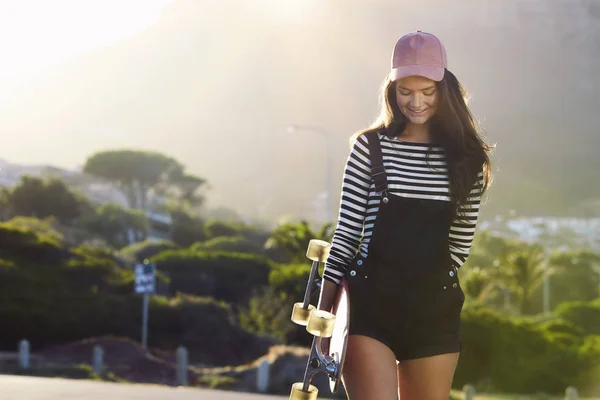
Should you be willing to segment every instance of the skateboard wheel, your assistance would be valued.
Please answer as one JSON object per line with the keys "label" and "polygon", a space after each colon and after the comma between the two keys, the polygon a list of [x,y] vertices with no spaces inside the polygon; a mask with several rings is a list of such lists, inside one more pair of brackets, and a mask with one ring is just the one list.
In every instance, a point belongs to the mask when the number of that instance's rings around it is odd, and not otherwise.
{"label": "skateboard wheel", "polygon": [[331,244],[325,241],[316,239],[310,240],[306,255],[310,260],[320,262],[325,262],[329,254],[329,249],[330,251]]}
{"label": "skateboard wheel", "polygon": [[335,315],[329,312],[322,310],[313,310],[310,314],[307,325],[306,330],[310,333],[315,336],[323,337],[327,338],[332,336],[335,324]]}
{"label": "skateboard wheel", "polygon": [[292,387],[289,399],[292,400],[317,400],[318,390],[314,385],[309,385],[308,391],[302,391],[303,383],[301,382],[297,382],[292,385]]}
{"label": "skateboard wheel", "polygon": [[317,309],[311,304],[309,304],[307,309],[303,308],[303,302],[299,302],[294,304],[291,320],[295,323],[299,325],[306,326],[310,315],[311,311]]}

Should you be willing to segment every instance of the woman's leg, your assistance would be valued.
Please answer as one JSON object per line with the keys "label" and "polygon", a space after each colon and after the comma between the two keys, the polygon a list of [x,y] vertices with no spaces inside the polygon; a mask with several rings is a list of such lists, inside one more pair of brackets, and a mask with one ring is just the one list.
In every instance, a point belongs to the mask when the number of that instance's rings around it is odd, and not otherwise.
{"label": "woman's leg", "polygon": [[342,380],[349,400],[398,400],[398,377],[396,367],[396,360],[392,351],[385,345],[379,341],[367,336],[359,335],[350,335],[348,338],[346,358],[344,364]]}
{"label": "woman's leg", "polygon": [[404,361],[399,362],[397,368],[400,396],[400,400],[448,400],[452,384],[453,378],[459,358],[459,352],[439,355]]}

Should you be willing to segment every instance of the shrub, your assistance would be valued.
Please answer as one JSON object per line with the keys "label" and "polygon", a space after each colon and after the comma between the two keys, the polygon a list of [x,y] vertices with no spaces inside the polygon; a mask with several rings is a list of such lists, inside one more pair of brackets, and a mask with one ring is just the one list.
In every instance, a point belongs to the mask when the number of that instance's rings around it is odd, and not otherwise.
{"label": "shrub", "polygon": [[582,328],[585,334],[590,335],[600,335],[600,298],[590,302],[572,302],[564,303],[558,306],[555,311],[556,315]]}
{"label": "shrub", "polygon": [[143,262],[144,259],[150,259],[163,251],[170,250],[175,250],[180,247],[176,244],[168,240],[154,241],[146,240],[144,241],[135,243],[127,246],[121,249],[120,252],[123,256],[132,262],[137,262],[135,263]]}
{"label": "shrub", "polygon": [[249,331],[254,332],[260,335],[266,335],[274,337],[283,342],[287,342],[287,336],[295,329],[295,325],[291,322],[290,317],[292,308],[292,304],[287,304],[282,297],[271,288],[264,288],[255,292],[248,304],[241,309],[239,313],[240,325]]}
{"label": "shrub", "polygon": [[270,273],[269,278],[269,285],[282,296],[285,301],[291,301],[295,302],[303,300],[311,269],[311,265],[305,264],[286,264],[284,265],[276,265]]}
{"label": "shrub", "polygon": [[238,236],[242,234],[246,233],[252,230],[252,228],[241,222],[228,221],[215,219],[209,219],[204,226],[206,237],[211,238],[222,236]]}
{"label": "shrub", "polygon": [[55,228],[56,220],[54,217],[50,217],[43,219],[39,219],[31,217],[17,216],[6,222],[8,224],[17,229],[27,229],[33,231],[41,238],[47,238],[57,243],[61,243],[64,237],[62,233]]}
{"label": "shrub", "polygon": [[50,262],[65,256],[68,252],[64,250],[59,240],[51,235],[47,235],[41,236],[34,230],[30,228],[21,226],[15,226],[9,223],[0,223],[0,243],[2,243],[2,247],[0,247],[0,256],[4,255],[42,262]]}
{"label": "shrub", "polygon": [[590,366],[590,360],[580,354],[583,341],[576,333],[577,327],[559,321],[538,323],[524,319],[508,317],[481,307],[471,307],[463,311],[463,341],[464,345],[455,379],[455,385],[460,386],[469,383],[480,385],[480,390],[489,390],[528,393],[536,392],[559,393],[578,379],[578,376]]}
{"label": "shrub", "polygon": [[[142,300],[140,296],[128,295],[82,293],[59,291],[54,292],[48,291],[39,297],[33,290],[25,293],[0,296],[0,317],[3,322],[3,334],[0,340],[0,348],[13,350],[20,339],[27,338],[35,348],[65,343],[91,337],[109,335],[139,340],[142,315]],[[229,365],[246,363],[264,354],[275,341],[265,338],[261,338],[243,329],[235,323],[235,317],[228,305],[208,298],[181,296],[169,299],[159,296],[151,296],[149,312],[149,346],[166,349],[173,349],[181,344],[189,348],[191,358],[196,362],[214,365]]]}
{"label": "shrub", "polygon": [[154,258],[158,270],[165,273],[171,281],[170,291],[173,295],[178,292],[211,297],[238,305],[248,301],[255,289],[268,284],[269,273],[273,267],[273,263],[263,256],[250,254],[227,252],[200,252],[189,249],[184,250],[174,250],[162,252]]}
{"label": "shrub", "polygon": [[575,384],[578,387],[580,395],[585,396],[600,396],[600,336],[595,335],[586,337],[584,343],[580,348],[580,356],[587,361],[590,366],[581,373],[578,380]]}
{"label": "shrub", "polygon": [[196,242],[206,240],[206,234],[203,220],[188,213],[180,210],[171,212],[172,221],[171,238],[174,243],[181,247],[187,247]]}
{"label": "shrub", "polygon": [[233,252],[257,254],[262,254],[263,252],[262,246],[256,244],[249,240],[243,236],[218,236],[203,242],[199,242],[194,244],[191,249],[194,251],[220,251]]}
{"label": "shrub", "polygon": [[[3,226],[0,227],[0,236],[9,239],[12,246],[0,253],[0,320],[2,324],[0,348],[13,351],[18,341],[27,337],[35,348],[98,336],[119,336],[139,340],[142,315],[142,297],[133,294],[133,271],[120,267],[112,252],[83,245],[69,250],[39,237],[35,232]],[[196,362],[219,365],[241,364],[252,360],[264,354],[274,340],[260,337],[240,327],[230,305],[205,297],[179,295],[171,299],[152,295],[150,303],[149,346],[172,349],[180,345],[188,346],[191,356]],[[201,271],[212,273],[221,280],[216,293],[226,298],[242,296],[260,282],[266,283],[270,264],[260,257],[236,254],[218,254],[210,257],[201,256],[187,265],[192,278],[198,264],[194,261],[201,260],[208,266]],[[186,277],[177,273],[187,271],[184,264],[174,275],[184,282]],[[38,257],[49,252],[53,257]],[[171,266],[176,270],[181,266],[176,263]]]}

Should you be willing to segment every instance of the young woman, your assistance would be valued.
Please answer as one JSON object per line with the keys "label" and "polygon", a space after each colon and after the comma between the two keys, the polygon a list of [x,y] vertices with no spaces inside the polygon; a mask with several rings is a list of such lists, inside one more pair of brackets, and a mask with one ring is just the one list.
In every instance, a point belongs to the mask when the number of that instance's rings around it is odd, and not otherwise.
{"label": "young woman", "polygon": [[447,68],[446,50],[440,40],[432,34],[418,31],[401,37],[394,46],[391,70],[381,89],[381,116],[372,127],[356,134],[344,171],[339,217],[326,266],[318,308],[329,310],[341,279],[347,279],[350,292],[351,312],[347,355],[342,380],[350,400],[391,400],[399,397],[403,400],[447,400],[461,349],[460,328],[464,295],[456,273],[468,257],[475,230],[481,196],[490,184],[490,148],[480,137],[465,99],[465,93],[457,79]]}

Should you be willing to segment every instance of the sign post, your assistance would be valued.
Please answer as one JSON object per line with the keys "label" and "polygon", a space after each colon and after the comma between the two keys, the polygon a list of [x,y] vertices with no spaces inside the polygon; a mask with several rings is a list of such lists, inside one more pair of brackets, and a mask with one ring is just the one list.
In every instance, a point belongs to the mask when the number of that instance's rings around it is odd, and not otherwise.
{"label": "sign post", "polygon": [[142,326],[141,344],[144,349],[147,349],[148,319],[149,295],[155,292],[156,284],[156,276],[155,272],[156,268],[155,264],[149,262],[149,260],[145,259],[142,264],[137,264],[135,267],[135,292],[138,294],[143,294]]}

